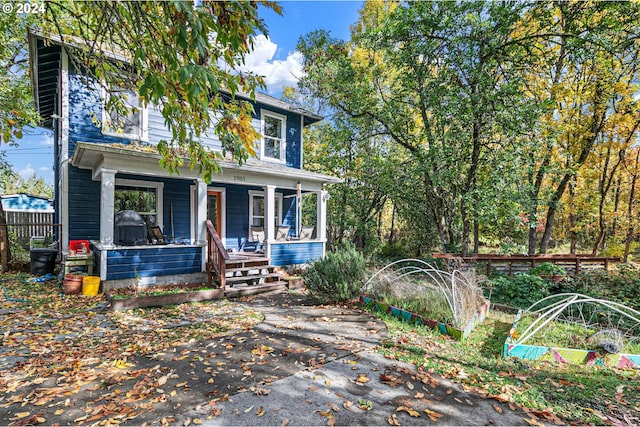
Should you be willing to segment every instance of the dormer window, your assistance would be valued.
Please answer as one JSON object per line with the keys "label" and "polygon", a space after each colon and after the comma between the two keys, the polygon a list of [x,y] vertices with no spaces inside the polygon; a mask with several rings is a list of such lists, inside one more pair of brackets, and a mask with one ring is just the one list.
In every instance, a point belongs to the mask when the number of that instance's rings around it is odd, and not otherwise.
{"label": "dormer window", "polygon": [[261,158],[268,160],[274,160],[285,163],[286,157],[286,116],[271,112],[268,112],[263,110],[261,114],[261,133],[263,137],[261,148]]}
{"label": "dormer window", "polygon": [[122,96],[125,109],[125,113],[114,111],[107,111],[106,105],[108,100],[111,95],[105,90],[104,97],[102,125],[102,133],[108,135],[116,136],[129,139],[146,141],[148,139],[147,130],[148,112],[146,107],[141,104],[138,94],[131,90],[119,90],[118,95]]}

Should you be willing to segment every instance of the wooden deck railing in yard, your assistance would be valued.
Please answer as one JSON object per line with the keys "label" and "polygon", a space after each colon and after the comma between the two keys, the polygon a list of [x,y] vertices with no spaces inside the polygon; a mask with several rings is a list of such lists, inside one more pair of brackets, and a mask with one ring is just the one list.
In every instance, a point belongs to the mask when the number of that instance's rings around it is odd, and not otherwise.
{"label": "wooden deck railing in yard", "polygon": [[460,255],[444,253],[433,254],[434,258],[444,259],[448,264],[463,263],[467,265],[473,265],[477,267],[480,263],[485,265],[485,272],[488,276],[493,272],[499,272],[511,275],[522,272],[526,272],[538,265],[546,262],[561,266],[566,270],[568,274],[574,275],[583,271],[600,270],[608,270],[610,263],[620,262],[620,257],[596,257],[588,255],[572,255],[568,254],[556,255],[506,255],[482,254],[466,257],[460,257]]}
{"label": "wooden deck railing in yard", "polygon": [[221,289],[225,288],[226,261],[229,257],[223,243],[210,220],[206,220],[207,238],[207,258],[206,262],[208,281],[208,286],[212,287],[213,275],[215,275],[219,284]]}

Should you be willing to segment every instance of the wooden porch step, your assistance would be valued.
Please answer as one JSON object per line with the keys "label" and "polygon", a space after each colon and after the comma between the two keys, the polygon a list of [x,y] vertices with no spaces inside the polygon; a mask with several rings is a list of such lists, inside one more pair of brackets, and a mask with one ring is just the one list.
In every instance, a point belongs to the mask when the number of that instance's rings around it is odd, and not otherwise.
{"label": "wooden porch step", "polygon": [[278,293],[287,291],[287,282],[283,281],[278,281],[276,282],[270,282],[261,284],[244,286],[228,287],[225,290],[225,296],[229,298],[244,296],[254,295],[264,293]]}
{"label": "wooden porch step", "polygon": [[269,262],[271,259],[262,255],[258,256],[239,256],[236,254],[234,254],[229,256],[229,257],[226,261],[227,264],[232,263],[230,264],[237,263],[242,263],[263,262]]}
{"label": "wooden porch step", "polygon": [[259,281],[263,282],[269,282],[270,280],[275,278],[279,280],[281,275],[278,273],[269,273],[267,274],[262,274],[248,275],[240,276],[226,277],[226,282],[227,286],[232,286],[237,283],[241,283],[246,282],[246,283]]}
{"label": "wooden porch step", "polygon": [[261,266],[252,266],[242,267],[230,268],[226,268],[227,278],[230,273],[233,276],[237,275],[238,272],[242,274],[253,271],[258,271],[262,272],[266,270],[266,271],[270,273],[274,272],[276,267],[271,265],[263,265]]}

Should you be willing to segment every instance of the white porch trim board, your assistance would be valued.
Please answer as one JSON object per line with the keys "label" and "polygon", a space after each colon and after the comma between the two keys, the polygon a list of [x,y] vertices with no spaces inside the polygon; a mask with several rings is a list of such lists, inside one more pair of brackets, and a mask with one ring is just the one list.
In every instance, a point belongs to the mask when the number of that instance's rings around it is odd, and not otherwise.
{"label": "white porch trim board", "polygon": [[60,114],[56,121],[59,122],[59,139],[58,143],[59,157],[58,183],[59,201],[58,211],[61,228],[61,247],[63,251],[68,251],[69,235],[69,214],[68,179],[69,157],[69,62],[66,48],[62,47],[61,52],[60,87]]}
{"label": "white porch trim board", "polygon": [[327,208],[326,204],[329,197],[327,191],[323,190],[317,192],[317,217],[316,219],[317,223],[316,238],[323,242],[322,255],[323,257],[326,253],[326,216]]}
{"label": "white porch trim board", "polygon": [[196,231],[196,244],[202,245],[202,258],[201,267],[202,271],[206,271],[207,244],[206,246],[206,227],[205,223],[207,218],[207,197],[208,193],[207,188],[207,183],[200,179],[196,180],[196,196],[197,204],[196,219],[195,223],[197,228]]}
{"label": "white porch trim board", "polygon": [[102,281],[106,280],[107,279],[108,267],[107,263],[108,261],[108,251],[103,249],[100,253],[100,277]]}
{"label": "white porch trim board", "polygon": [[265,241],[265,256],[270,259],[271,255],[271,249],[270,245],[275,239],[275,231],[274,227],[275,219],[275,190],[276,186],[272,185],[266,185],[264,188],[264,205],[265,215],[264,219]]}
{"label": "white porch trim board", "polygon": [[[120,173],[172,178],[200,179],[197,169],[191,170],[186,162],[179,170],[179,174],[172,174],[159,166],[160,156],[156,153],[139,152],[130,149],[114,147],[109,145],[79,142],[76,147],[71,163],[78,168],[92,170],[96,181],[96,172],[102,167],[116,170]],[[231,184],[263,187],[267,183],[279,188],[296,189],[296,184],[300,181],[306,191],[319,191],[323,189],[325,184],[340,182],[340,179],[326,175],[283,166],[277,164],[258,161],[254,159],[251,159],[241,166],[233,162],[224,160],[219,162],[221,167],[221,173],[214,176],[215,182],[219,184]]]}
{"label": "white porch trim board", "polygon": [[207,195],[208,191],[207,187],[207,183],[200,179],[198,179],[196,183],[197,189],[197,205],[196,222],[197,226],[196,233],[196,238],[195,243],[199,245],[206,245],[206,229],[205,222],[207,218]]}
{"label": "white porch trim board", "polygon": [[110,169],[103,169],[100,171],[101,189],[100,214],[100,244],[105,247],[113,247],[114,230],[115,190],[116,181],[115,176],[117,171]]}

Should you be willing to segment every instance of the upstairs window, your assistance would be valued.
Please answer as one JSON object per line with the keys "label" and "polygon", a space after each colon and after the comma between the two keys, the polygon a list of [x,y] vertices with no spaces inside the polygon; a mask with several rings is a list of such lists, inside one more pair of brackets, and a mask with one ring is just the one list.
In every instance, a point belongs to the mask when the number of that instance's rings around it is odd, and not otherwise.
{"label": "upstairs window", "polygon": [[107,111],[106,107],[110,96],[114,96],[105,90],[103,98],[104,99],[102,123],[102,130],[103,134],[116,136],[134,140],[140,140],[144,141],[148,139],[147,130],[148,112],[146,107],[141,104],[138,94],[131,90],[122,90],[118,91],[118,95],[122,97],[125,110],[124,112],[112,111]]}
{"label": "upstairs window", "polygon": [[261,127],[263,139],[261,147],[261,157],[266,159],[279,161],[284,163],[286,159],[286,116],[270,112],[262,111]]}

